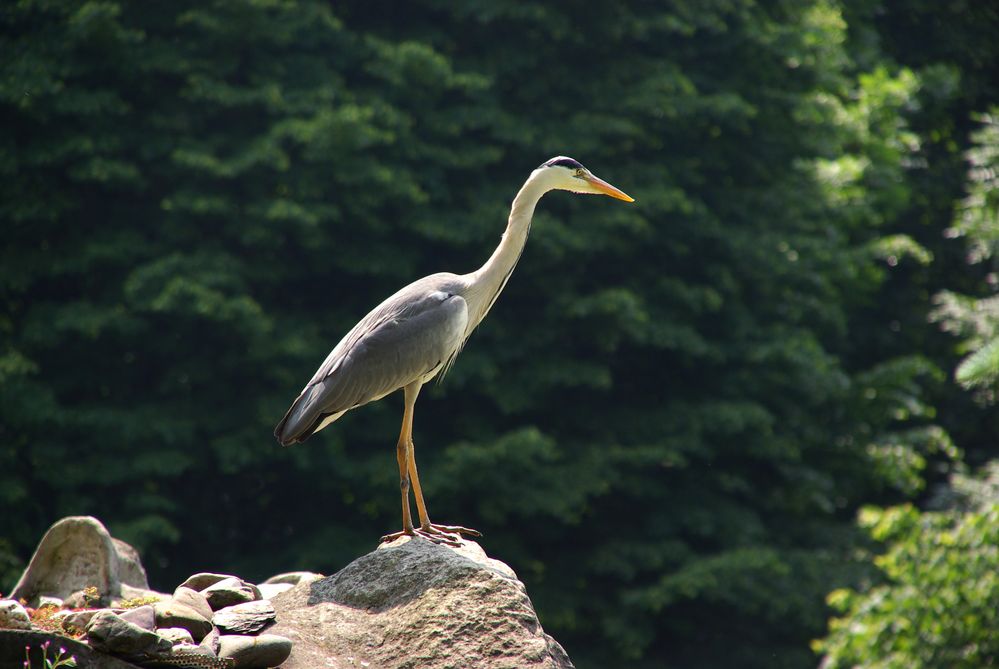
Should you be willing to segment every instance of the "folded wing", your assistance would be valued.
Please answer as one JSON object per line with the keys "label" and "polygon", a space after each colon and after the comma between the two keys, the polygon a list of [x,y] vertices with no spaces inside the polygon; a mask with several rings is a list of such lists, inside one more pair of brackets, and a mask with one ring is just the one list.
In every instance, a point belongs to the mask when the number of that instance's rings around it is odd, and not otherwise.
{"label": "folded wing", "polygon": [[460,350],[468,318],[467,304],[461,296],[437,287],[433,276],[403,289],[378,306],[353,328],[333,350],[276,427],[274,435],[284,445],[301,442],[349,410],[380,398],[417,380],[429,380]]}

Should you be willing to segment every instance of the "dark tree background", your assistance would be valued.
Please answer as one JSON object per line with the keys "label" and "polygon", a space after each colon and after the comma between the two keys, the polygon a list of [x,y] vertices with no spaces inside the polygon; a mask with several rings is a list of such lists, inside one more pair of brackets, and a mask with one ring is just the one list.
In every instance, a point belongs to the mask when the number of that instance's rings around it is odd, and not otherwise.
{"label": "dark tree background", "polygon": [[951,382],[961,344],[929,321],[933,295],[944,289],[981,297],[996,291],[987,266],[966,264],[964,240],[945,235],[964,190],[973,114],[999,103],[999,12],[988,3],[684,1],[663,3],[413,2],[389,8],[378,3],[262,0],[152,3],[19,0],[0,7],[0,501],[0,587],[9,587],[48,524],[67,514],[92,514],[141,550],[153,586],[166,590],[194,571],[212,569],[257,578],[293,568],[333,573],[399,524],[394,448],[402,402],[395,396],[352,413],[305,445],[281,450],[271,428],[334,343],[368,309],[403,284],[437,270],[470,271],[487,258],[504,226],[510,200],[531,170],[553,154],[570,154],[635,197],[635,205],[553,192],[543,200],[517,274],[444,383],[421,397],[415,439],[433,518],[478,527],[488,553],[511,564],[525,581],[545,625],[581,667],[807,667],[817,663],[808,643],[826,630],[825,593],[871,576],[856,550],[868,541],[853,522],[860,505],[918,501],[954,468],[995,458],[996,413]]}

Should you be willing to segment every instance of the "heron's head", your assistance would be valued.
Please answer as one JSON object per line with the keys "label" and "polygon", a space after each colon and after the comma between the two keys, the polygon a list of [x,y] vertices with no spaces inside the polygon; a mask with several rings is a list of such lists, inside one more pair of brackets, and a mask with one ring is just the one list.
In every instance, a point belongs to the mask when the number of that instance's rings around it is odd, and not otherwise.
{"label": "heron's head", "polygon": [[563,156],[557,156],[547,161],[535,170],[535,178],[543,179],[546,185],[553,189],[565,190],[577,193],[606,195],[632,203],[634,199],[619,189],[594,175],[577,161],[571,158]]}

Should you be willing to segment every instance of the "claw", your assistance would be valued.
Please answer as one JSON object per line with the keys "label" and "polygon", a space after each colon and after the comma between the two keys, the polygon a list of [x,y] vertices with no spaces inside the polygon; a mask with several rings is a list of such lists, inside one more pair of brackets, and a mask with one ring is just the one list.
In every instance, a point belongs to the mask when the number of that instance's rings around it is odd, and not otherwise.
{"label": "claw", "polygon": [[[459,535],[465,535],[473,537],[481,537],[482,533],[474,529],[457,526],[435,525],[431,523],[430,528],[435,531],[441,532],[446,534]],[[427,530],[427,528],[420,528],[422,529]]]}
{"label": "claw", "polygon": [[393,533],[384,535],[379,542],[384,543],[393,541],[403,536],[422,537],[436,544],[457,547],[462,545],[461,534],[476,537],[482,537],[481,533],[476,530],[459,526],[451,526],[430,524],[425,527],[406,529]]}

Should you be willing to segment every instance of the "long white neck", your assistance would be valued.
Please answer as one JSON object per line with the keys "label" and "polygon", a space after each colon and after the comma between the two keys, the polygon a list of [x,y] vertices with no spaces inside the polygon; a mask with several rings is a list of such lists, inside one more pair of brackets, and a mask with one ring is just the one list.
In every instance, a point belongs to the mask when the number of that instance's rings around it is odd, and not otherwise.
{"label": "long white neck", "polygon": [[553,187],[543,176],[544,172],[536,171],[527,180],[513,201],[506,229],[497,248],[481,268],[466,276],[468,283],[465,296],[469,309],[469,323],[466,329],[466,337],[486,315],[498,296],[505,286],[516,265],[525,246],[536,205],[542,196]]}

